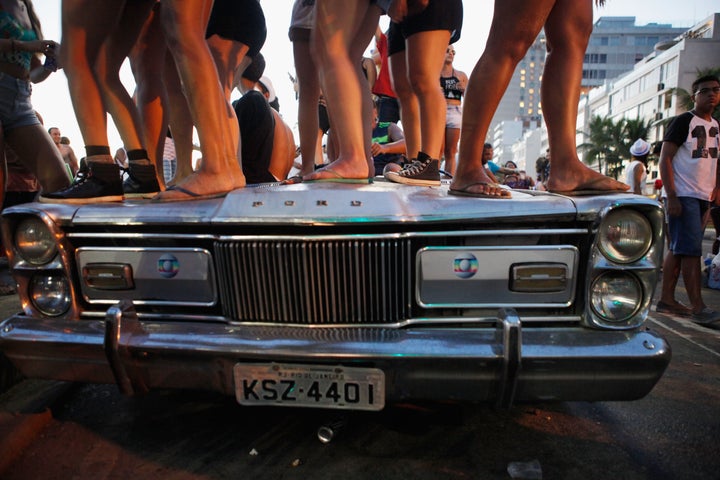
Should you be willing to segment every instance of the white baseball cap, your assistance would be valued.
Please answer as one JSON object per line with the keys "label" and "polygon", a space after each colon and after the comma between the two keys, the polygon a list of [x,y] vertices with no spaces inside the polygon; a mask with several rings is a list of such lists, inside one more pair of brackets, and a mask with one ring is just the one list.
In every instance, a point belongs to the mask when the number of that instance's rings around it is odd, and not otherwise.
{"label": "white baseball cap", "polygon": [[258,81],[258,82],[262,84],[268,92],[269,94],[268,98],[268,102],[272,102],[276,99],[276,95],[275,90],[272,83],[268,77],[263,75],[263,77],[262,75]]}

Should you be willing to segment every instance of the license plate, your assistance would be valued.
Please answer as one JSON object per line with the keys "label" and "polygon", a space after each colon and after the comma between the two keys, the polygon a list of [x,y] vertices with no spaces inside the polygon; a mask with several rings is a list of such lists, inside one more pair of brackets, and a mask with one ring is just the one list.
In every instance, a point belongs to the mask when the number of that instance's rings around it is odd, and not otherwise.
{"label": "license plate", "polygon": [[381,410],[384,406],[385,395],[384,386],[384,373],[381,369],[351,367],[284,364],[236,364],[233,369],[237,402],[244,405],[266,405],[327,408],[362,410]]}

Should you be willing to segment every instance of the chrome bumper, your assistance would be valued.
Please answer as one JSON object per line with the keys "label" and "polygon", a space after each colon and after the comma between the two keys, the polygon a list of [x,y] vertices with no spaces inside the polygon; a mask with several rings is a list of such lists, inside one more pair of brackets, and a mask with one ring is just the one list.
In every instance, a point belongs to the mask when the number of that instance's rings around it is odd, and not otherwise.
{"label": "chrome bumper", "polygon": [[19,315],[8,318],[0,326],[0,349],[27,377],[96,383],[117,383],[123,393],[134,394],[157,388],[181,388],[211,390],[234,396],[233,367],[238,362],[315,363],[319,364],[375,367],[386,372],[386,401],[430,400],[488,402],[507,407],[515,402],[584,400],[588,401],[633,400],[647,395],[662,375],[671,358],[670,347],[663,338],[649,331],[601,331],[572,326],[560,328],[524,328],[514,309],[504,309],[499,312],[496,328],[438,327],[403,329],[375,328],[304,328],[249,326],[203,323],[139,321],[131,304],[127,302],[110,308],[104,321],[76,321],[38,320]]}

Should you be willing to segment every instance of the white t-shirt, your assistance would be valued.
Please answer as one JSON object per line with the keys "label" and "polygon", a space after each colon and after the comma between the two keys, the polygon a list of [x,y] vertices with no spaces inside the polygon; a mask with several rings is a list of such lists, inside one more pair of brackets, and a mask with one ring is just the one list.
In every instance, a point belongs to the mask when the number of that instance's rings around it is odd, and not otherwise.
{"label": "white t-shirt", "polygon": [[690,197],[709,201],[716,184],[716,175],[718,156],[718,151],[720,147],[720,128],[716,120],[707,121],[690,112],[686,112],[676,117],[670,124],[663,141],[673,143],[678,146],[678,150],[672,162],[675,190],[678,197]]}

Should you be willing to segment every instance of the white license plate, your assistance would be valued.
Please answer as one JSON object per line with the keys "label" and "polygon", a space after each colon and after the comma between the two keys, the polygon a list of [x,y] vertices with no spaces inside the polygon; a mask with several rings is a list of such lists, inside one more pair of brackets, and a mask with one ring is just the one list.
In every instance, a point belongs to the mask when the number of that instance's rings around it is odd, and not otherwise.
{"label": "white license plate", "polygon": [[244,405],[266,405],[329,408],[361,410],[381,410],[384,406],[385,395],[384,374],[381,369],[336,366],[299,365],[291,364],[271,364],[236,364],[233,369],[237,402]]}

